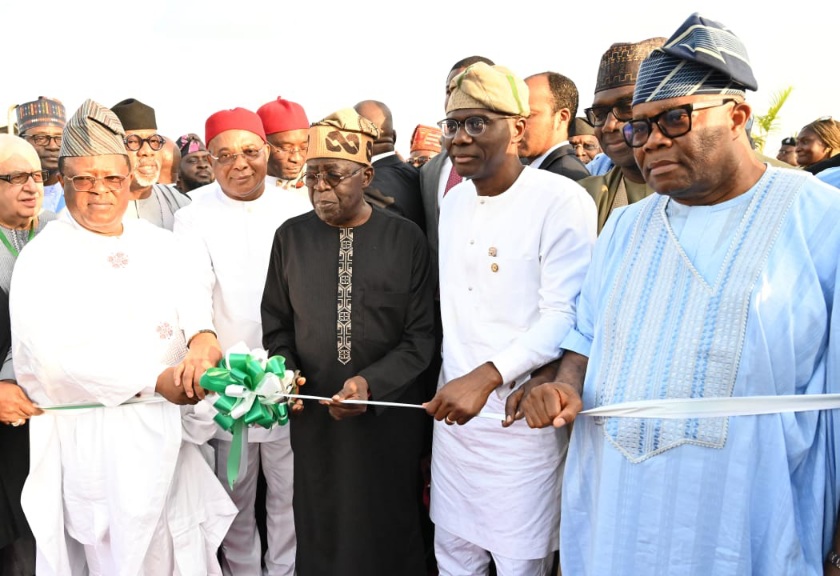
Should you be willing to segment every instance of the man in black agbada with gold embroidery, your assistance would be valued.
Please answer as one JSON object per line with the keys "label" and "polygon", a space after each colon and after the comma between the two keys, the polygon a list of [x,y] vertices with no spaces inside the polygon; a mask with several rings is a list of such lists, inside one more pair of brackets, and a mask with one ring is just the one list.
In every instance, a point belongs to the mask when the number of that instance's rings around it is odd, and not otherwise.
{"label": "man in black agbada with gold embroidery", "polygon": [[416,380],[430,362],[433,346],[432,280],[427,243],[422,231],[411,222],[365,202],[363,189],[372,181],[371,148],[378,129],[349,108],[338,112],[311,126],[305,177],[314,211],[287,221],[276,232],[262,304],[263,344],[270,354],[285,356],[287,369],[299,369],[307,379],[306,394],[333,398],[331,402],[310,403],[291,420],[291,440],[294,453],[294,509],[298,546],[296,568],[299,576],[422,576],[425,572],[419,517],[419,467],[424,415],[423,411],[341,404],[340,399],[369,399],[421,404],[424,388]]}

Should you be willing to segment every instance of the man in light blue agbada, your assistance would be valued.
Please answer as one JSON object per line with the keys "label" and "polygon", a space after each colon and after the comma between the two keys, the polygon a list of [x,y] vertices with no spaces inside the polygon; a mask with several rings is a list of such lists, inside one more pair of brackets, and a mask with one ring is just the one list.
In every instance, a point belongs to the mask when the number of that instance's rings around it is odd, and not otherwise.
{"label": "man in light blue agbada", "polygon": [[[565,339],[556,381],[534,386],[508,403],[535,427],[570,424],[581,409],[639,400],[839,393],[840,337],[837,315],[840,242],[840,193],[806,174],[761,164],[752,154],[744,129],[751,113],[744,91],[758,89],[744,46],[731,30],[695,14],[642,63],[633,98],[633,117],[623,129],[647,183],[658,193],[613,213],[598,241],[578,305],[576,326]],[[561,535],[562,572],[578,575],[815,575],[837,573],[834,536],[840,489],[837,467],[840,444],[832,410],[721,418],[655,419],[580,416],[575,422],[564,474]]]}

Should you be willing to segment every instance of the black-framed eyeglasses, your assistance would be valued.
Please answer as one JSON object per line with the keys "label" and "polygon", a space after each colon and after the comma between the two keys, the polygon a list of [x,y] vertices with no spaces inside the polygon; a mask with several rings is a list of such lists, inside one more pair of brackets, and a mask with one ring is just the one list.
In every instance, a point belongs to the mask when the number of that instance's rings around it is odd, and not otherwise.
{"label": "black-framed eyeglasses", "polygon": [[616,120],[620,122],[628,122],[632,117],[632,101],[629,99],[617,101],[612,106],[593,106],[584,110],[585,117],[590,124],[595,127],[601,127],[606,123],[609,113],[612,113]]}
{"label": "black-framed eyeglasses", "polygon": [[305,185],[309,188],[314,188],[321,179],[331,188],[336,188],[346,179],[353,177],[365,168],[367,166],[361,166],[350,173],[345,175],[335,172],[320,172],[316,173],[312,172],[305,172],[303,178]]}
{"label": "black-framed eyeglasses", "polygon": [[294,146],[286,144],[280,146],[276,146],[269,143],[269,146],[274,150],[281,153],[288,155],[293,155],[299,153],[305,157],[308,152],[308,144],[301,146]]}
{"label": "black-framed eyeglasses", "polygon": [[99,178],[91,176],[79,175],[71,177],[65,177],[65,180],[72,182],[74,189],[81,192],[90,191],[95,187],[97,181],[102,181],[105,186],[108,190],[115,191],[119,190],[128,176],[118,175],[110,175]]}
{"label": "black-framed eyeglasses", "polygon": [[38,170],[40,171],[26,172],[15,172],[5,175],[0,175],[0,179],[14,185],[23,185],[28,181],[30,177],[37,183],[41,183],[49,178],[49,170]]}
{"label": "black-framed eyeglasses", "polygon": [[37,135],[24,135],[24,137],[35,145],[42,147],[45,147],[49,146],[50,142],[54,142],[56,146],[60,147],[62,143],[63,137],[62,135],[35,134]]}
{"label": "black-framed eyeglasses", "polygon": [[450,118],[444,119],[437,123],[441,130],[444,138],[449,139],[454,138],[458,131],[459,127],[463,126],[465,133],[471,137],[477,137],[484,133],[488,124],[496,120],[515,118],[518,116],[512,115],[507,115],[503,116],[490,118],[482,116],[472,116],[467,118],[462,121]]}
{"label": "black-framed eyeglasses", "polygon": [[223,152],[216,156],[210,153],[210,157],[221,165],[227,165],[233,163],[237,157],[242,156],[248,161],[253,161],[260,158],[264,150],[264,146],[257,148],[247,148],[238,153]]}
{"label": "black-framed eyeglasses", "polygon": [[714,101],[691,103],[665,110],[652,117],[630,120],[622,127],[622,133],[625,141],[630,147],[637,148],[642,147],[648,140],[652,132],[652,127],[655,123],[664,136],[668,138],[676,138],[684,135],[691,131],[692,125],[693,112],[704,109],[719,107],[735,101],[733,98]]}
{"label": "black-framed eyeglasses", "polygon": [[131,151],[139,151],[143,146],[147,142],[151,150],[158,151],[162,149],[166,141],[164,137],[158,134],[154,134],[147,138],[143,138],[138,135],[133,134],[125,137],[124,142],[127,149]]}

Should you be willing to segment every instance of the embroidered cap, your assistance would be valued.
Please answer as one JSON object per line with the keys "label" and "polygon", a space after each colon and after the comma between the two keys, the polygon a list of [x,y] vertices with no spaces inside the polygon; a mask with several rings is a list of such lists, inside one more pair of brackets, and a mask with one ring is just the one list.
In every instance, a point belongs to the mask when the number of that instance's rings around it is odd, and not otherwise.
{"label": "embroidered cap", "polygon": [[310,127],[308,136],[309,146],[307,159],[322,158],[344,159],[367,165],[371,165],[373,141],[379,136],[379,131],[374,123],[360,115],[353,108],[346,108],[338,111],[315,123]]}
{"label": "embroidered cap", "polygon": [[425,150],[437,153],[441,152],[441,141],[442,133],[440,129],[434,127],[422,125],[418,125],[413,132],[410,147],[410,152]]}
{"label": "embroidered cap", "polygon": [[40,96],[37,100],[18,105],[15,110],[19,132],[23,134],[29,130],[37,127],[56,126],[62,128],[66,125],[66,115],[64,105],[58,100]]}
{"label": "embroidered cap", "polygon": [[59,157],[82,157],[106,155],[127,155],[124,143],[125,132],[119,119],[111,110],[88,98],[69,120],[64,128]]}
{"label": "embroidered cap", "polygon": [[175,143],[179,150],[182,158],[190,154],[203,151],[207,151],[205,146],[198,134],[190,133],[180,136]]}
{"label": "embroidered cap", "polygon": [[661,48],[655,48],[641,64],[633,98],[633,105],[690,95],[713,94],[744,96],[746,90],[756,90],[758,86],[750,64],[746,49],[738,37],[720,23],[702,17],[697,13],[693,13]]}
{"label": "embroidered cap", "polygon": [[595,93],[619,87],[636,85],[640,64],[650,53],[655,48],[661,47],[665,43],[666,39],[662,37],[655,37],[636,43],[614,43],[601,57],[595,89]]}
{"label": "embroidered cap", "polygon": [[120,120],[125,130],[157,130],[156,118],[154,109],[133,98],[129,98],[118,103],[113,106],[112,110]]}
{"label": "embroidered cap", "polygon": [[456,110],[474,108],[491,110],[502,114],[517,115],[526,117],[530,115],[529,103],[529,91],[525,82],[516,76],[507,68],[500,66],[491,66],[480,62],[467,67],[463,72],[452,79],[449,86],[451,93],[446,109],[447,113]]}

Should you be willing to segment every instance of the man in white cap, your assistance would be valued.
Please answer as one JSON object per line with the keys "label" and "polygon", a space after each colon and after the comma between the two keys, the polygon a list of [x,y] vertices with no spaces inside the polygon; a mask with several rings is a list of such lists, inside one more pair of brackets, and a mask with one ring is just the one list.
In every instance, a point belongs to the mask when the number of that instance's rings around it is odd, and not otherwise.
{"label": "man in white cap", "polygon": [[[205,349],[206,367],[213,366],[221,352],[242,341],[251,349],[262,347],[262,326],[260,320],[260,303],[275,231],[286,219],[311,211],[311,203],[299,195],[268,183],[266,175],[269,151],[261,118],[252,111],[237,108],[216,112],[206,120],[206,141],[215,177],[214,182],[195,191],[195,201],[176,213],[174,232],[184,248],[185,264],[200,285],[191,297],[204,314],[188,332],[197,333],[200,328],[210,326],[219,339],[203,333],[199,338]],[[256,427],[249,434],[247,471],[228,492],[240,510],[222,545],[223,568],[227,574],[261,574],[261,545],[255,518],[255,503],[259,470],[263,472],[267,487],[266,499],[267,547],[265,562],[267,576],[293,576],[295,569],[295,531],[292,511],[293,465],[288,426],[277,426],[271,429]],[[231,435],[219,430],[218,437],[217,473],[224,483],[226,464],[231,448]]]}
{"label": "man in white cap", "polygon": [[[198,448],[216,427],[181,404],[196,403],[197,395],[188,382],[176,386],[174,365],[181,360],[192,337],[181,329],[191,318],[192,278],[183,275],[177,245],[171,233],[143,221],[122,221],[129,200],[130,164],[125,148],[123,127],[111,111],[88,99],[65,126],[59,162],[68,209],[29,245],[17,262],[11,290],[11,324],[17,382],[39,407],[73,404],[90,407],[46,412],[30,423],[31,463],[21,502],[37,542],[37,575],[221,574],[215,552],[236,511]],[[65,303],[59,315],[42,304],[55,288],[43,280],[45,269],[66,281],[61,288]]]}
{"label": "man in white cap", "polygon": [[[564,573],[630,575],[836,574],[840,568],[840,548],[834,536],[840,498],[840,446],[835,411],[787,412],[796,396],[840,393],[840,339],[838,333],[840,262],[840,193],[801,172],[773,167],[757,161],[744,130],[752,112],[744,93],[758,87],[741,40],[721,24],[695,14],[642,62],[633,94],[632,113],[621,130],[647,183],[656,193],[613,213],[599,238],[579,303],[575,327],[564,340],[557,381],[534,387],[519,407],[531,426],[575,425],[564,474],[561,561]],[[576,416],[580,410],[638,401],[658,402],[670,399],[670,411],[644,417]],[[738,415],[737,397],[766,397],[767,415]],[[720,417],[706,417],[697,406],[702,399],[717,399]]]}

